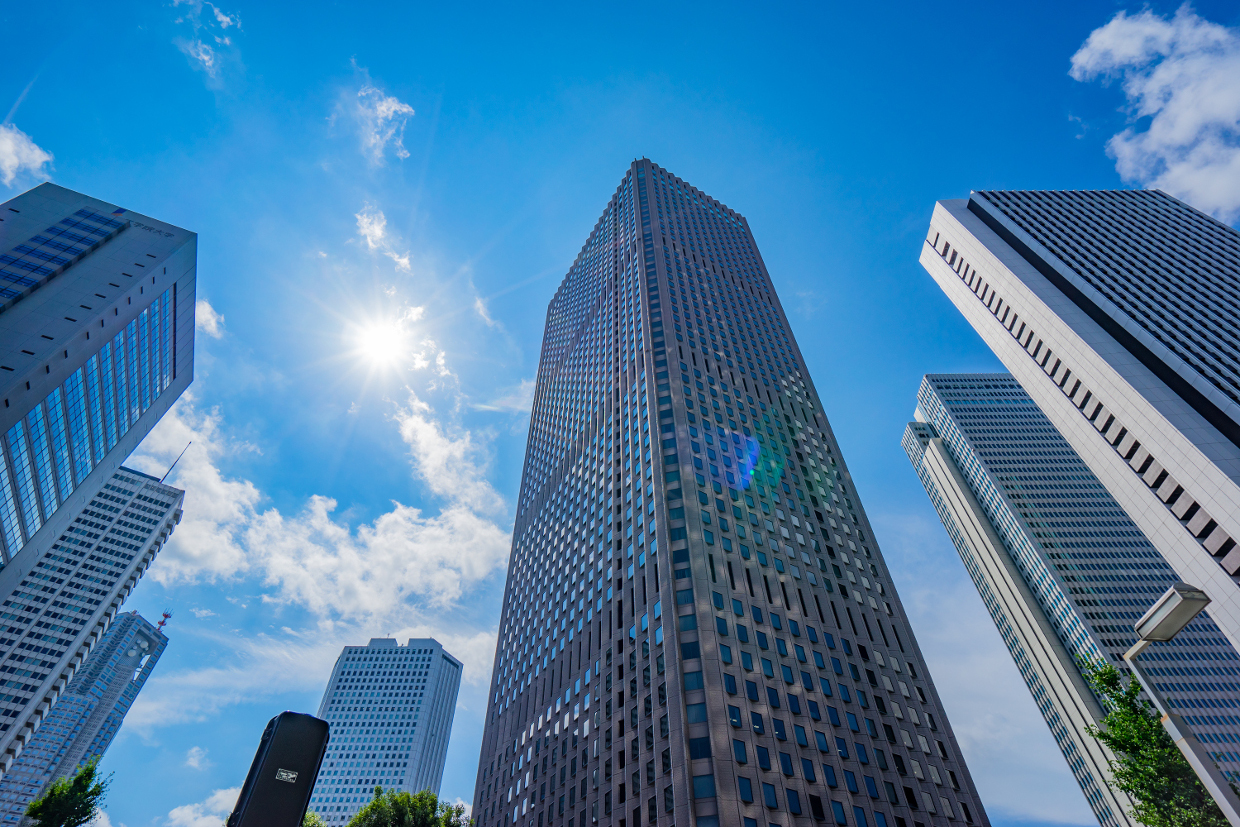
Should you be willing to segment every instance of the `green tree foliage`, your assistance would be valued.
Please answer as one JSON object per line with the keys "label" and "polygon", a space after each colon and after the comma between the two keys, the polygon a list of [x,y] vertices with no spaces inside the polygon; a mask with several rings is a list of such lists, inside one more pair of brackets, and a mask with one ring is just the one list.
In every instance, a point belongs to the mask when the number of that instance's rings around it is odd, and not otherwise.
{"label": "green tree foliage", "polygon": [[464,817],[465,808],[441,802],[429,791],[423,791],[416,794],[391,790],[385,791],[376,785],[373,800],[357,813],[347,827],[472,827],[473,821]]}
{"label": "green tree foliage", "polygon": [[82,766],[74,776],[59,779],[53,783],[43,795],[29,804],[26,813],[37,827],[79,827],[90,821],[98,811],[110,783],[110,777],[100,779],[97,771],[98,757]]}
{"label": "green tree foliage", "polygon": [[327,827],[327,824],[321,815],[311,810],[307,810],[303,818],[302,827]]}
{"label": "green tree foliage", "polygon": [[1115,789],[1127,794],[1135,803],[1131,816],[1148,827],[1228,827],[1227,821],[1161,723],[1161,717],[1139,698],[1140,686],[1136,680],[1125,679],[1113,665],[1100,661],[1093,664],[1085,664],[1082,671],[1101,699],[1106,711],[1101,727],[1088,726],[1089,733],[1109,748],[1117,757],[1109,762],[1113,777],[1109,783]]}

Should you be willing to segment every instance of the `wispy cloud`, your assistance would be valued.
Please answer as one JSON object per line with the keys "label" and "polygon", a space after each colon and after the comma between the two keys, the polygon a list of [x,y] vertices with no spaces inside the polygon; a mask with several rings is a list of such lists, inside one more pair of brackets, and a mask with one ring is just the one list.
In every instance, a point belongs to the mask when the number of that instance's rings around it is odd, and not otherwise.
{"label": "wispy cloud", "polygon": [[218,339],[222,337],[224,332],[224,316],[220,314],[204,299],[197,299],[195,306],[196,330],[212,338]]}
{"label": "wispy cloud", "polygon": [[474,307],[475,311],[488,327],[494,328],[497,324],[490,314],[487,305],[481,297],[476,297]]}
{"label": "wispy cloud", "polygon": [[0,124],[0,181],[6,186],[12,185],[17,176],[23,173],[43,178],[47,177],[46,167],[53,162],[52,154],[41,148],[25,133],[12,124]]}
{"label": "wispy cloud", "polygon": [[342,106],[355,124],[360,138],[362,153],[372,165],[382,165],[389,150],[399,159],[406,159],[410,155],[402,143],[407,121],[415,115],[413,107],[380,89],[372,83],[366,70],[355,65],[361,85]]}
{"label": "wispy cloud", "polygon": [[186,6],[185,13],[175,22],[188,26],[191,32],[189,37],[179,36],[173,40],[174,45],[188,58],[191,66],[205,73],[210,85],[217,85],[221,79],[224,56],[229,55],[235,57],[235,49],[229,29],[242,30],[239,16],[225,12],[213,4],[204,0],[174,0],[173,7]]}
{"label": "wispy cloud", "polygon": [[1079,81],[1120,81],[1134,124],[1112,137],[1106,146],[1124,180],[1164,190],[1225,221],[1240,219],[1240,31],[1202,19],[1185,4],[1170,18],[1146,9],[1134,15],[1123,11],[1093,33],[1072,57],[1070,76]]}
{"label": "wispy cloud", "polygon": [[367,203],[360,212],[355,214],[358,235],[365,241],[368,249],[372,251],[378,251],[392,260],[398,269],[407,272],[411,270],[409,251],[398,252],[394,249],[392,239],[388,233],[386,216],[381,210]]}
{"label": "wispy cloud", "polygon": [[517,387],[509,388],[493,399],[483,403],[477,403],[473,405],[474,409],[493,411],[527,414],[531,410],[536,383],[534,379],[522,379]]}

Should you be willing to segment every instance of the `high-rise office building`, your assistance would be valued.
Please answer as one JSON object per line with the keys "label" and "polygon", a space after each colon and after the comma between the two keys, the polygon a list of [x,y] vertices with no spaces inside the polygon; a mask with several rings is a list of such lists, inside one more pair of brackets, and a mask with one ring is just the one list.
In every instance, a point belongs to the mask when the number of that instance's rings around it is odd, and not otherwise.
{"label": "high-rise office building", "polygon": [[5,684],[0,699],[0,744],[6,748],[0,763],[5,773],[58,706],[69,686],[118,616],[120,606],[140,580],[180,521],[184,492],[148,475],[123,467],[105,482],[45,551],[28,547],[0,572],[0,599],[0,678]]}
{"label": "high-rise office building", "polygon": [[[1178,577],[1010,374],[943,374],[924,377],[914,416],[904,435],[903,445],[1079,785],[1102,826],[1137,825],[1128,814],[1134,803],[1107,785],[1109,753],[1084,727],[1099,724],[1104,713],[1079,670],[1079,661],[1118,663],[1134,641],[1132,625]],[[1214,757],[1230,778],[1240,779],[1240,657],[1205,612],[1172,641],[1153,644],[1144,656],[1157,688],[1215,752]]]}
{"label": "high-rise office building", "polygon": [[1240,532],[1240,233],[1158,191],[987,192],[936,204],[921,263],[1182,580],[1202,588],[1214,601],[1210,614],[1233,643],[1240,647],[1240,552],[1235,539]]}
{"label": "high-rise office building", "polygon": [[919,827],[934,822],[987,823],[979,798],[745,217],[658,166],[642,159],[633,163],[549,305],[473,807],[479,827],[555,827],[681,825],[750,827],[810,818],[863,827]]}
{"label": "high-rise office building", "polygon": [[347,646],[339,656],[317,714],[330,724],[330,740],[309,807],[331,824],[347,823],[372,797],[375,786],[414,793],[426,790],[439,794],[462,673],[462,664],[433,639],[411,639],[402,647],[395,639],[375,638],[366,646]]}
{"label": "high-rise office building", "polygon": [[[161,523],[151,534],[140,520],[128,533],[124,576],[90,597],[99,600],[89,624],[42,646],[40,665],[22,677],[22,689],[0,704],[0,772],[6,771],[70,679],[119,606],[118,592],[135,569],[145,570],[147,550],[162,543],[163,523],[179,506],[180,492],[160,486],[138,495],[151,481],[119,483],[130,495],[108,492],[123,461],[191,381],[193,368],[196,236],[188,231],[52,184],[43,184],[4,203],[0,212],[0,462],[0,596],[14,595],[44,567],[63,569],[43,585],[62,587],[67,574],[85,574],[87,565],[77,553],[98,557],[102,551],[92,544],[106,531],[115,539],[124,533],[112,503],[135,515],[151,508]],[[51,612],[51,604],[22,600],[27,608]],[[59,604],[69,599],[53,590],[40,595]],[[24,636],[27,623],[45,622],[24,617],[15,627]],[[133,500],[137,496],[154,496],[158,505]],[[107,521],[87,516],[91,512],[108,514]],[[66,554],[71,537],[75,553]]]}
{"label": "high-rise office building", "polygon": [[23,817],[27,806],[57,779],[72,776],[85,763],[104,754],[167,644],[167,639],[159,628],[132,612],[119,615],[84,663],[29,744],[0,783],[0,824],[29,823]]}

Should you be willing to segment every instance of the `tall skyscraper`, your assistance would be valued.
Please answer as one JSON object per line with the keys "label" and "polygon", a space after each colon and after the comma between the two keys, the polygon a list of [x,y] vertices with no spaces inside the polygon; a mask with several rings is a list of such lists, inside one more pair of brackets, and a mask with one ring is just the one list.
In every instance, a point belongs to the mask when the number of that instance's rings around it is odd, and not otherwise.
{"label": "tall skyscraper", "polygon": [[122,605],[180,521],[184,492],[148,475],[123,467],[105,482],[45,551],[28,546],[0,572],[0,678],[4,688],[0,698],[0,766],[6,774],[56,708],[88,657],[107,633]]}
{"label": "tall skyscraper", "polygon": [[26,807],[57,779],[72,776],[84,763],[105,753],[167,644],[167,639],[158,627],[133,612],[119,615],[84,663],[29,744],[0,783],[0,824],[22,824]]}
{"label": "tall skyscraper", "polygon": [[549,305],[473,808],[479,827],[556,827],[678,825],[754,827],[801,817],[866,827],[915,827],[948,819],[987,824],[985,813],[745,218],[667,171],[643,159],[633,163]]}
{"label": "tall skyscraper", "polygon": [[938,202],[920,261],[1133,521],[1183,580],[1202,588],[1214,601],[1210,614],[1234,645],[1240,646],[1240,553],[1235,540],[1240,530],[1240,233],[1158,191],[974,192],[969,199]]}
{"label": "tall skyscraper", "polygon": [[[99,606],[75,603],[90,610],[92,621],[83,629],[73,629],[41,647],[39,666],[22,676],[21,690],[0,704],[0,770],[6,771],[115,614],[126,578],[145,569],[147,551],[162,544],[165,523],[179,506],[180,491],[160,486],[140,495],[135,492],[151,486],[146,480],[118,484],[132,497],[107,490],[123,461],[191,381],[193,369],[196,237],[193,233],[52,184],[44,184],[6,202],[0,210],[0,469],[0,595],[15,595],[41,575],[37,567],[60,569],[40,597],[67,607],[68,594],[56,593],[68,574],[86,574],[84,557],[105,554],[94,542],[106,531],[118,541],[124,532],[111,503],[134,515],[152,509],[161,526],[135,522],[128,535],[122,576],[103,589],[92,583]],[[22,597],[21,605],[43,612],[53,608]],[[24,617],[14,628],[23,636],[36,618]],[[150,495],[168,507],[132,499]],[[113,555],[97,562],[122,562]]]}
{"label": "tall skyscraper", "polygon": [[[1128,816],[1134,802],[1107,787],[1109,753],[1084,727],[1099,724],[1104,714],[1078,668],[1078,661],[1117,663],[1135,641],[1132,626],[1154,600],[1179,578],[1010,374],[926,375],[919,392],[914,422],[906,429],[903,445],[1075,777],[1103,827],[1138,824]],[[1206,613],[1201,614],[1173,641],[1154,644],[1144,655],[1158,690],[1184,715],[1198,737],[1219,750],[1213,755],[1228,776],[1240,781],[1240,658]]]}
{"label": "tall skyscraper", "polygon": [[402,647],[395,639],[375,638],[366,647],[346,647],[338,659],[317,714],[330,724],[330,741],[309,806],[330,824],[347,823],[373,796],[374,786],[416,793],[426,789],[439,794],[463,666],[434,639],[411,639]]}

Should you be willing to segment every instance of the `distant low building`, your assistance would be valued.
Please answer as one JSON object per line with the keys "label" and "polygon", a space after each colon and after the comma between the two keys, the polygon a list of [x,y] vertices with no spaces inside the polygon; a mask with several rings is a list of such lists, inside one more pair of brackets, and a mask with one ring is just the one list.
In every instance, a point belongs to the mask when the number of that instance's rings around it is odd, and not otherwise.
{"label": "distant low building", "polygon": [[338,659],[317,714],[331,725],[330,742],[309,807],[331,824],[347,823],[373,795],[374,786],[415,793],[426,789],[438,795],[442,777],[461,678],[462,664],[433,639],[410,639],[404,647],[391,638],[375,638],[366,646],[346,647]]}

